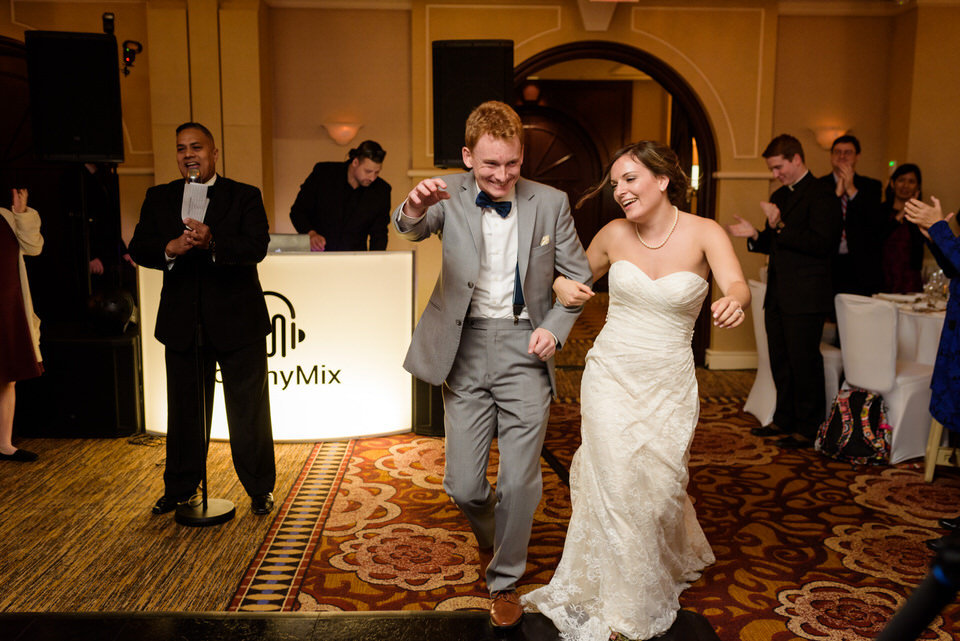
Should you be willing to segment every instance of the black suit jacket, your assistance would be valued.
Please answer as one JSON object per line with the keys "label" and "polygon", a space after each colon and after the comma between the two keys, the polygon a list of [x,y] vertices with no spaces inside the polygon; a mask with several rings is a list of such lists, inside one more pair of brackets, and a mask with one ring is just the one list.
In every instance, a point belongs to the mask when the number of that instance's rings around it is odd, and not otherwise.
{"label": "black suit jacket", "polygon": [[[347,180],[348,162],[318,162],[301,187],[290,213],[291,220],[299,234],[314,230],[326,238],[326,251],[367,251],[369,242],[369,250],[385,250],[387,243],[390,208],[391,186],[379,177],[367,187],[360,186],[353,190]],[[355,204],[355,208],[349,212],[351,202]]]}
{"label": "black suit jacket", "polygon": [[830,189],[808,172],[791,190],[783,185],[772,194],[770,201],[779,207],[783,226],[781,230],[772,229],[768,222],[755,241],[748,241],[748,250],[769,254],[768,278],[764,308],[775,306],[785,314],[828,313],[833,309],[832,272],[832,261],[840,239],[842,220],[839,201]]}
{"label": "black suit jacket", "polygon": [[269,227],[260,191],[255,187],[218,176],[210,194],[210,200],[203,222],[210,226],[215,243],[215,252],[196,248],[176,258],[169,270],[164,253],[167,243],[182,233],[181,209],[184,181],[180,180],[150,188],[143,203],[140,218],[129,246],[130,255],[140,266],[163,270],[163,284],[155,331],[156,338],[170,349],[185,350],[192,346],[198,321],[203,323],[204,334],[215,349],[227,351],[246,346],[264,338],[270,331],[270,324],[256,265],[265,257],[269,240]]}
{"label": "black suit jacket", "polygon": [[[846,235],[849,260],[848,267],[852,273],[842,275],[845,282],[849,283],[849,293],[864,295],[871,295],[881,290],[883,278],[881,260],[882,248],[885,237],[886,222],[881,211],[882,187],[880,181],[862,175],[854,174],[854,185],[858,191],[854,199],[848,201],[846,215],[843,228]],[[836,180],[832,172],[818,179],[832,191],[839,204],[840,198],[836,196]]]}

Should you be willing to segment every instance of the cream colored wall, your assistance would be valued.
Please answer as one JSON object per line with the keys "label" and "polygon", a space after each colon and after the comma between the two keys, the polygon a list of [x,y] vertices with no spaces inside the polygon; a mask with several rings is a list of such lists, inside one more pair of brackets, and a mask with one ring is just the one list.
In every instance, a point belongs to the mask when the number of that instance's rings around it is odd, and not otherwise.
{"label": "cream colored wall", "polygon": [[913,161],[908,151],[910,127],[911,99],[915,65],[915,55],[917,20],[917,11],[910,11],[896,17],[893,21],[893,28],[890,46],[892,52],[887,69],[889,76],[887,99],[888,108],[887,121],[887,146],[885,158],[893,160],[900,164]]}
{"label": "cream colored wall", "polygon": [[[150,100],[151,104],[151,136],[156,153],[154,160],[154,185],[174,180],[179,174],[176,164],[175,127],[188,120],[201,120],[204,114],[193,115],[191,108],[190,85],[190,52],[185,2],[152,2],[147,5],[148,41],[144,44],[151,54],[148,59],[151,82]],[[219,117],[215,123],[205,124],[216,135],[220,134]],[[222,166],[222,162],[218,162],[218,171]]]}
{"label": "cream colored wall", "polygon": [[652,80],[633,81],[633,101],[634,109],[632,114],[631,132],[632,140],[667,140],[670,110],[670,95],[656,82]]}
{"label": "cream colored wall", "polygon": [[888,102],[891,61],[890,44],[893,38],[895,23],[894,17],[853,17],[849,18],[786,16],[779,19],[776,94],[774,108],[774,133],[788,133],[797,137],[803,144],[808,166],[816,176],[831,172],[829,153],[817,144],[814,129],[824,126],[840,126],[858,137],[863,147],[857,168],[858,173],[884,180],[888,174]]}
{"label": "cream colored wall", "polygon": [[[294,232],[288,213],[300,187],[316,162],[344,160],[349,150],[365,139],[377,140],[387,152],[381,175],[392,187],[392,198],[395,203],[402,201],[409,189],[406,175],[410,157],[410,21],[408,12],[391,10],[339,10],[271,9],[269,27],[272,52],[274,127],[275,231]],[[322,126],[324,122],[358,122],[363,124],[356,138],[346,146],[337,145]],[[391,229],[388,249],[404,248],[408,244],[396,237]]]}
{"label": "cream colored wall", "polygon": [[262,0],[166,0],[148,3],[149,36],[158,53],[151,63],[151,94],[153,139],[158,150],[155,167],[155,182],[161,183],[180,178],[180,172],[176,166],[173,143],[176,125],[188,121],[200,122],[210,129],[219,149],[217,171],[234,179],[258,186],[263,193],[268,217],[272,222],[272,137],[263,133],[272,128],[270,83],[266,73],[269,69],[269,50],[263,32],[267,9]]}
{"label": "cream colored wall", "polygon": [[916,47],[913,64],[913,82],[909,118],[909,135],[906,154],[923,169],[923,189],[926,196],[937,195],[946,211],[957,211],[960,206],[960,183],[956,176],[956,163],[957,149],[960,142],[960,123],[955,115],[960,101],[960,85],[957,81],[957,70],[960,66],[960,47],[956,46],[957,31],[960,24],[960,6],[921,5],[917,12]]}

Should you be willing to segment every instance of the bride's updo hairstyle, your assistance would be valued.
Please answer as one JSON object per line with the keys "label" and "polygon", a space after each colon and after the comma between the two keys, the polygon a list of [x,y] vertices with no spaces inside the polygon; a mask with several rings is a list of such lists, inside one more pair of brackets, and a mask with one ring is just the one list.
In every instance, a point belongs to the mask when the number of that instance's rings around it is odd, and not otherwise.
{"label": "bride's updo hairstyle", "polygon": [[643,140],[623,147],[616,152],[607,167],[601,181],[585,193],[577,202],[576,206],[578,210],[583,203],[597,195],[610,182],[612,166],[620,158],[625,155],[630,155],[633,159],[642,164],[657,177],[666,176],[669,181],[666,191],[670,203],[680,208],[685,206],[688,184],[688,178],[680,166],[676,153],[669,147],[658,142],[649,140]]}

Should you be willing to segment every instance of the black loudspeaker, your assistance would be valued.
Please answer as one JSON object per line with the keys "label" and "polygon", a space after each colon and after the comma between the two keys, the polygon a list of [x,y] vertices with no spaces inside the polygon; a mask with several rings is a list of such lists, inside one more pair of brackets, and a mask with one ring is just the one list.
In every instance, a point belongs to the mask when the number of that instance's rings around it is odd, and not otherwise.
{"label": "black loudspeaker", "polygon": [[441,387],[427,383],[419,379],[413,378],[413,430],[416,435],[441,437],[445,436],[444,415]]}
{"label": "black loudspeaker", "polygon": [[464,144],[464,124],[471,111],[481,103],[490,100],[498,100],[511,104],[513,88],[513,42],[509,40],[445,40],[433,42],[433,110],[434,164],[440,168],[463,167],[461,150]]}
{"label": "black loudspeaker", "polygon": [[21,437],[89,438],[120,437],[143,431],[144,426],[140,357],[140,339],[135,326],[119,337],[92,337],[81,332],[41,330],[41,344],[44,372],[40,377],[21,381],[16,384],[15,431]]}
{"label": "black loudspeaker", "polygon": [[25,36],[33,148],[36,158],[47,161],[108,162],[122,163],[124,159],[119,78],[120,70],[116,37],[107,34],[41,31],[26,31]]}

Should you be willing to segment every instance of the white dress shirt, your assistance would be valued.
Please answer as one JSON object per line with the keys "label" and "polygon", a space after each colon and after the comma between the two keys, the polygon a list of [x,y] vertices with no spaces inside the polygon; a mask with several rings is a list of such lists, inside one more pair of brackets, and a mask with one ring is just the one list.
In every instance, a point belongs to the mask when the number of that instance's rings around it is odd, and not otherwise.
{"label": "white dress shirt", "polygon": [[[480,260],[480,273],[474,287],[469,316],[484,318],[514,318],[513,305],[518,255],[518,221],[515,190],[511,190],[509,197],[503,200],[511,202],[511,209],[508,216],[502,218],[493,208],[484,208],[480,209],[483,244]],[[519,317],[525,319],[529,318],[525,305]],[[479,188],[473,193],[479,195]]]}

